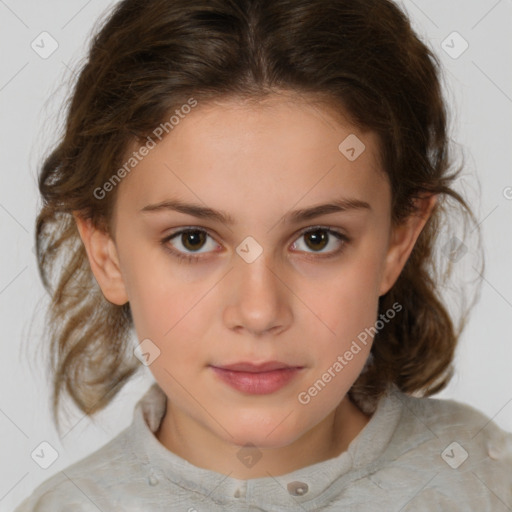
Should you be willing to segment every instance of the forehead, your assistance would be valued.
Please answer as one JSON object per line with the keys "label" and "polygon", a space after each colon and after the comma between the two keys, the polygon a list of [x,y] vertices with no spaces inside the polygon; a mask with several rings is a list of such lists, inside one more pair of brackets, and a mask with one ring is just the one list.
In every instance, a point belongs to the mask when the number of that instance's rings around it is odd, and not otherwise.
{"label": "forehead", "polygon": [[335,110],[311,96],[309,100],[302,96],[290,94],[279,95],[275,94],[260,101],[235,99],[200,104],[174,127],[162,146],[172,147],[176,155],[188,152],[188,157],[196,156],[201,159],[206,152],[221,158],[225,156],[231,159],[239,157],[244,158],[243,167],[251,167],[246,158],[249,154],[255,162],[270,160],[276,164],[283,160],[287,161],[289,166],[296,162],[296,168],[301,168],[300,162],[306,163],[323,155],[340,156],[339,145],[347,136],[359,136],[359,140],[366,139],[367,153],[378,160],[379,155],[376,151],[376,137],[369,132],[363,132],[351,123],[340,109]]}
{"label": "forehead", "polygon": [[[361,131],[339,112],[335,112],[317,103],[301,101],[297,97],[273,96],[257,103],[234,99],[199,104],[176,123],[169,132],[136,166],[122,182],[119,191],[125,202],[139,208],[166,200],[171,196],[189,199],[238,214],[250,208],[256,213],[260,202],[267,211],[270,203],[280,210],[314,204],[337,195],[364,200],[371,196],[373,201],[387,201],[387,181],[381,168],[376,134]],[[136,151],[139,144],[130,149]]]}

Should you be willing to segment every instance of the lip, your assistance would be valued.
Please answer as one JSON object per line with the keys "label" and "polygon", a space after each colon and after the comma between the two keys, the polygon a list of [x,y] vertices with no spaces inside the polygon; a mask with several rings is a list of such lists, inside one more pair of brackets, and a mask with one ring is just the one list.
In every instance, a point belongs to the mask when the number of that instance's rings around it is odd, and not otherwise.
{"label": "lip", "polygon": [[300,371],[304,367],[298,366],[291,366],[285,363],[274,361],[271,361],[259,364],[243,362],[228,365],[218,366],[210,366],[214,372],[222,381],[238,391],[249,394],[260,395],[273,393],[281,389],[289,383]]}
{"label": "lip", "polygon": [[233,371],[255,373],[267,372],[271,371],[284,369],[291,368],[299,368],[299,366],[291,365],[278,361],[270,361],[257,364],[249,362],[240,362],[232,364],[219,366],[214,366],[215,368],[219,368],[224,370]]}

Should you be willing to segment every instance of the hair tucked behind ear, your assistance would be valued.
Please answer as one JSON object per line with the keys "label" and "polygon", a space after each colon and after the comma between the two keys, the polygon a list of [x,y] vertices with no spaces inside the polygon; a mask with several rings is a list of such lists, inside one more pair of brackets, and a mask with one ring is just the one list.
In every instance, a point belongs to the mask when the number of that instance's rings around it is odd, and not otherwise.
{"label": "hair tucked behind ear", "polygon": [[463,200],[451,187],[456,175],[448,151],[445,108],[441,92],[437,59],[413,32],[405,15],[389,0],[123,0],[114,9],[93,40],[71,96],[63,138],[43,164],[38,185],[44,203],[37,219],[37,255],[41,277],[52,298],[48,321],[54,379],[54,417],[58,420],[59,395],[64,388],[80,409],[90,415],[106,406],[139,367],[131,349],[130,335],[132,324],[129,305],[115,306],[105,300],[93,276],[72,217],[74,211],[108,232],[117,190],[97,194],[124,163],[128,149],[153,134],[153,130],[191,97],[200,103],[233,97],[257,101],[274,92],[292,91],[317,100],[335,112],[348,115],[352,122],[379,135],[382,164],[391,184],[393,222],[398,223],[414,212],[415,198],[436,193],[439,200],[395,286],[379,301],[382,313],[398,302],[403,309],[375,338],[370,361],[350,392],[360,403],[363,397],[374,403],[392,383],[403,391],[429,394],[440,390],[450,378],[451,363],[460,329],[456,329],[441,297],[441,284],[448,274],[438,275],[434,254],[439,229],[444,225],[443,211],[448,199],[457,203],[468,220],[472,213]]}

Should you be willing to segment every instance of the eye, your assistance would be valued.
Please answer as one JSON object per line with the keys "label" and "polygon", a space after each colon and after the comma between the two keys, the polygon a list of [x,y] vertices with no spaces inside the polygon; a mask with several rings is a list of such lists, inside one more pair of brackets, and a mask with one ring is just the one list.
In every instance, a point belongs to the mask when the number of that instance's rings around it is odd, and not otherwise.
{"label": "eye", "polygon": [[[197,228],[188,228],[174,233],[162,240],[162,245],[175,256],[186,259],[189,261],[197,261],[201,258],[194,255],[195,254],[200,254],[203,252],[208,252],[216,248],[217,244],[214,242],[210,243],[210,248],[205,242],[209,237],[213,242],[213,239],[205,230]],[[173,248],[172,250],[169,246],[169,243]],[[204,247],[205,251],[201,251]]]}
{"label": "eye", "polygon": [[[197,255],[204,253],[211,252],[216,249],[218,245],[205,229],[191,227],[183,229],[168,236],[161,241],[163,247],[175,257],[190,262],[199,262],[203,257]],[[343,251],[346,244],[350,241],[348,237],[342,233],[326,227],[321,226],[317,226],[303,231],[297,240],[291,245],[292,250],[297,250],[311,254],[317,253],[322,257],[326,257],[333,256]],[[305,245],[297,241],[302,239],[306,240]],[[323,249],[331,247],[331,250],[326,251]],[[207,243],[209,238],[211,240],[210,244]]]}
{"label": "eye", "polygon": [[[313,228],[309,228],[305,231],[302,232],[297,240],[305,239],[305,244],[301,244],[296,241],[292,246],[293,249],[297,249],[301,251],[309,252],[308,249],[311,249],[313,253],[316,253],[332,255],[336,254],[342,251],[345,245],[349,241],[348,237],[340,232],[322,226],[318,226]],[[323,251],[327,247],[331,247],[331,250]]]}

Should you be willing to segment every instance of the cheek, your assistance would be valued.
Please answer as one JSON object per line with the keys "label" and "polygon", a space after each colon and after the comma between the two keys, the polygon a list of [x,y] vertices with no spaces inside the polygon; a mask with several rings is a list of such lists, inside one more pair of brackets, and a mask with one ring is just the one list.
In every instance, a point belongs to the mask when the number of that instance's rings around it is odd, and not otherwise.
{"label": "cheek", "polygon": [[374,260],[360,258],[356,264],[351,265],[324,282],[323,293],[318,289],[315,295],[311,297],[317,317],[322,321],[310,321],[308,329],[310,333],[309,338],[316,341],[308,346],[313,363],[312,367],[297,397],[298,402],[313,417],[324,415],[326,410],[332,409],[348,391],[361,372],[370,352],[378,310],[378,294],[375,289],[379,274]]}
{"label": "cheek", "polygon": [[139,340],[150,338],[159,346],[163,346],[174,331],[179,330],[182,320],[186,321],[196,313],[195,308],[204,293],[201,283],[190,283],[183,280],[180,276],[180,269],[178,265],[171,265],[166,255],[162,249],[141,246],[139,251],[126,251],[128,257],[125,261],[125,268],[124,277],[136,332]]}
{"label": "cheek", "polygon": [[187,378],[191,368],[197,368],[205,365],[210,352],[207,346],[202,345],[209,322],[205,319],[210,317],[211,309],[218,306],[206,292],[212,287],[212,283],[204,278],[192,283],[186,277],[186,272],[181,273],[179,264],[170,265],[163,254],[149,261],[139,256],[131,261],[130,274],[130,302],[136,335],[140,343],[147,338],[158,347],[159,355],[150,365],[150,369],[157,380],[168,383],[174,394],[179,391],[179,387],[175,389],[172,375],[181,382]]}
{"label": "cheek", "polygon": [[[309,400],[309,406],[320,407],[319,401],[334,402],[346,393],[362,371],[371,349],[378,312],[378,292],[384,251],[380,250],[374,240],[371,248],[368,244],[363,250],[356,251],[340,265],[336,271],[330,272],[329,279],[325,277],[315,285],[315,292],[310,296],[314,310],[321,322],[314,320],[316,335],[309,329],[316,342],[311,347],[315,354],[315,367],[308,381],[312,388],[304,389],[304,401]],[[321,395],[321,400],[312,399]]]}
{"label": "cheek", "polygon": [[[346,340],[357,336],[361,331],[375,323],[378,310],[379,288],[382,263],[381,258],[377,257],[378,251],[358,253],[340,265],[336,271],[332,271],[320,281],[316,281],[314,291],[303,291],[310,299],[314,305],[314,310],[323,322],[327,335],[330,327],[331,340]],[[329,339],[329,335],[322,338]],[[312,283],[306,283],[309,287]]]}

